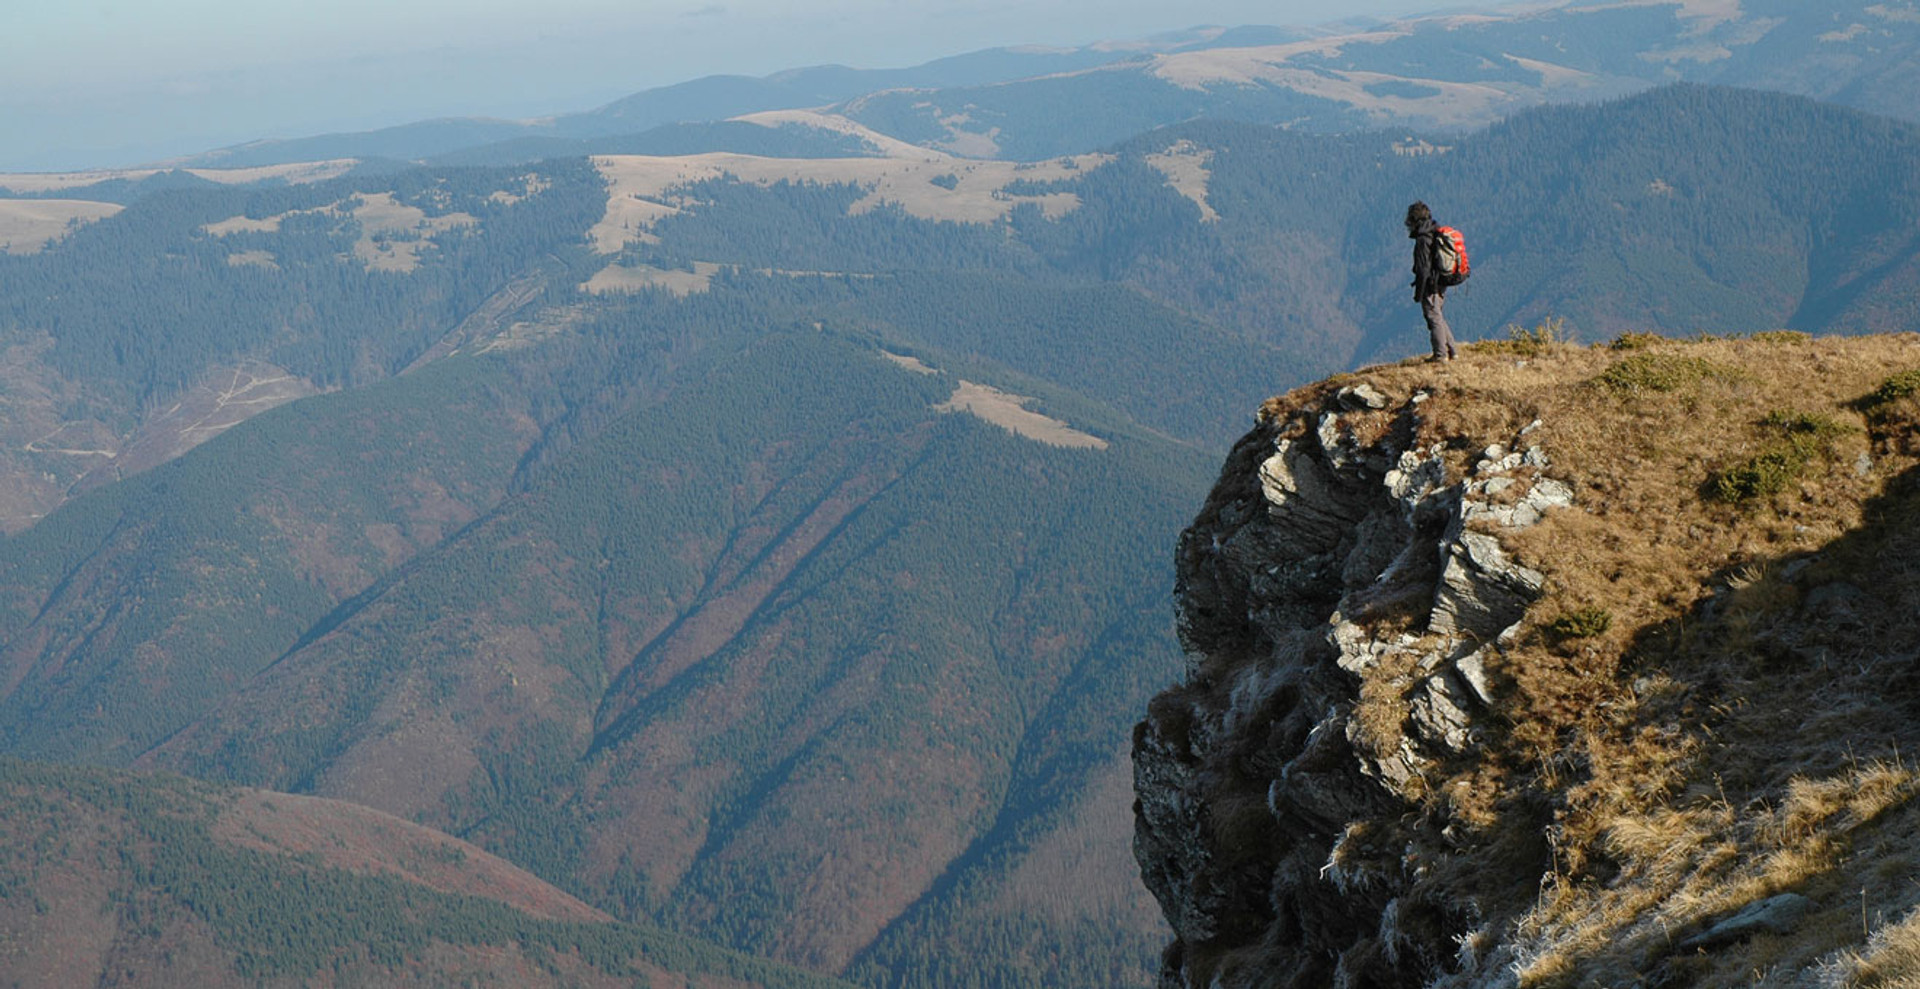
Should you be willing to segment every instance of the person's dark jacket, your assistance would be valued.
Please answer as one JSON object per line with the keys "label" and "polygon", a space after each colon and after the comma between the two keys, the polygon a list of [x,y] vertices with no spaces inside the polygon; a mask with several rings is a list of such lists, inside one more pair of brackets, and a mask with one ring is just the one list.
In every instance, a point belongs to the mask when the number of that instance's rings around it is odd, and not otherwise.
{"label": "person's dark jacket", "polygon": [[1420,301],[1433,294],[1444,295],[1446,286],[1435,263],[1435,246],[1434,239],[1437,235],[1437,225],[1429,218],[1409,230],[1409,237],[1416,241],[1413,256],[1413,287],[1415,300]]}

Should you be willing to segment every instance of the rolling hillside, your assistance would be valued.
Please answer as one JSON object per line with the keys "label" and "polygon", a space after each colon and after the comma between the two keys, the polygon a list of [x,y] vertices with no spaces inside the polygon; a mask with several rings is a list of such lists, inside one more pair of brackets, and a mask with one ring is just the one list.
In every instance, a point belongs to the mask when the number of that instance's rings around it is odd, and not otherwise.
{"label": "rolling hillside", "polygon": [[[430,121],[369,133],[259,143],[200,155],[182,164],[227,167],[334,158],[436,159],[469,163],[529,162],[567,154],[668,153],[785,148],[784,153],[828,156],[863,147],[802,125],[771,125],[757,114],[775,110],[822,109],[934,154],[1030,161],[1099,150],[1148,130],[1195,119],[1268,123],[1320,134],[1368,131],[1459,133],[1535,105],[1599,100],[1679,81],[1757,88],[1818,98],[1865,111],[1916,120],[1920,103],[1920,17],[1909,3],[1868,0],[1649,0],[1598,5],[1559,0],[1374,23],[1330,25],[1313,29],[1254,27],[1201,29],[1142,42],[1111,42],[1065,51],[1000,48],[898,70],[798,69],[763,78],[713,77],[639,93],[588,112],[529,122],[481,120]],[[755,138],[750,131],[769,126],[777,131]]]}
{"label": "rolling hillside", "polygon": [[1443,143],[1201,121],[1141,136],[1100,153],[1028,164],[902,155],[853,159],[606,155],[511,167],[356,168],[257,185],[178,173],[41,183],[42,200],[125,206],[0,264],[0,516],[0,747],[16,758],[150,768],[364,805],[459,837],[603,912],[872,986],[1148,983],[1166,928],[1126,863],[1126,725],[1179,666],[1164,597],[1174,577],[1163,549],[1260,398],[1319,373],[1418,349],[1398,214],[1417,195],[1469,229],[1477,272],[1452,309],[1469,339],[1560,314],[1580,335],[1780,329],[1847,334],[1913,324],[1920,136],[1915,126],[1777,94],[1681,85],[1595,106],[1538,109]]}
{"label": "rolling hillside", "polygon": [[517,868],[461,842],[356,805],[151,776],[0,761],[0,951],[9,985],[238,986],[268,984],[414,987],[446,985],[581,986],[653,985],[697,989],[756,986],[772,989],[829,989],[843,984],[646,928],[618,923]]}

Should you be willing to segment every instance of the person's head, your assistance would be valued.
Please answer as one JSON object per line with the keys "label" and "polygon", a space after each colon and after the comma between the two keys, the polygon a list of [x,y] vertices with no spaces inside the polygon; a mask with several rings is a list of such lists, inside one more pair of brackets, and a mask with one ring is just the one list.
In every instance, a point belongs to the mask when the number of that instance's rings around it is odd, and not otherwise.
{"label": "person's head", "polygon": [[1405,224],[1410,231],[1416,229],[1432,220],[1432,215],[1429,207],[1422,201],[1416,201],[1407,208]]}

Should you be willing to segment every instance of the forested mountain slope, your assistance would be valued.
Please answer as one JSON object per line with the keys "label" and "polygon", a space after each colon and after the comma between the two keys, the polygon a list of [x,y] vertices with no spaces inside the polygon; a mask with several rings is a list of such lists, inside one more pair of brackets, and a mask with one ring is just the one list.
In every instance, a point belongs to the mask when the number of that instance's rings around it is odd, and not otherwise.
{"label": "forested mountain slope", "polygon": [[770,989],[829,989],[843,984],[651,929],[619,923],[475,847],[356,805],[151,776],[0,761],[0,952],[8,984],[33,986],[224,987],[267,985],[420,987],[448,985],[577,986],[766,987]]}
{"label": "forested mountain slope", "polygon": [[223,186],[170,173],[96,188],[45,181],[46,201],[125,204],[31,252],[0,257],[0,485],[12,534],[0,540],[0,742],[17,757],[158,767],[375,806],[473,841],[614,916],[660,924],[871,985],[1142,984],[1165,930],[1125,865],[1124,729],[1153,688],[1173,676],[1164,545],[1259,398],[1316,373],[1423,346],[1407,293],[1400,211],[1417,196],[1469,229],[1477,273],[1451,309],[1469,339],[1559,313],[1580,333],[1881,329],[1913,319],[1916,128],[1777,94],[1679,86],[1604,105],[1534,111],[1430,153],[1378,136],[1320,138],[1246,124],[1186,124],[1092,155],[1037,163],[627,155],[524,166],[311,172],[298,184]]}
{"label": "forested mountain slope", "polygon": [[[1033,166],[886,159],[776,160],[737,155],[556,161],[531,170],[442,168],[363,174],[281,188],[167,187],[168,176],[57,191],[74,204],[102,195],[132,204],[32,254],[0,257],[0,373],[7,381],[0,523],[17,530],[74,488],[140,470],[259,408],[315,390],[374,381],[523,323],[563,323],[637,293],[662,292],[661,307],[744,304],[875,329],[897,338],[982,356],[1124,407],[1145,425],[1215,444],[1233,434],[1244,404],[1266,389],[1420,345],[1406,295],[1400,209],[1420,197],[1467,231],[1477,274],[1451,301],[1456,328],[1471,339],[1555,314],[1594,339],[1630,328],[1674,333],[1768,325],[1835,333],[1900,327],[1914,316],[1915,127],[1786,96],[1679,86],[1600,106],[1535,110],[1437,150],[1378,137],[1319,138],[1246,125],[1192,124],[1139,137],[1105,154]],[[235,381],[273,383],[265,394],[236,394]]]}

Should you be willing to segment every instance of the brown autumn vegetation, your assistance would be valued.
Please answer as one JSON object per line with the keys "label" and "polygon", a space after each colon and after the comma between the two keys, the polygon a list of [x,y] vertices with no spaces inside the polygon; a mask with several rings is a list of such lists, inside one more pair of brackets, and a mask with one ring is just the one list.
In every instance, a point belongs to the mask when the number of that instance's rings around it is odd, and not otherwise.
{"label": "brown autumn vegetation", "polygon": [[[1551,868],[1537,891],[1503,897],[1513,911],[1514,970],[1523,986],[1798,985],[1813,972],[1827,985],[1920,986],[1920,652],[1920,335],[1814,339],[1792,332],[1682,342],[1631,334],[1607,345],[1575,346],[1549,324],[1471,348],[1453,364],[1406,363],[1343,376],[1322,389],[1362,378],[1388,394],[1428,393],[1419,442],[1445,445],[1454,477],[1467,470],[1483,446],[1529,433],[1553,458],[1549,473],[1574,488],[1576,505],[1506,539],[1511,553],[1549,578],[1514,642],[1488,668],[1502,699],[1484,750],[1448,768],[1421,796],[1427,821],[1469,830],[1474,850],[1435,867],[1426,882],[1485,892],[1525,871],[1504,858],[1544,827]],[[1761,932],[1729,951],[1683,950],[1677,944],[1738,908],[1789,891],[1813,902],[1791,933]],[[1392,684],[1362,684],[1362,707],[1372,692],[1398,698]]]}

